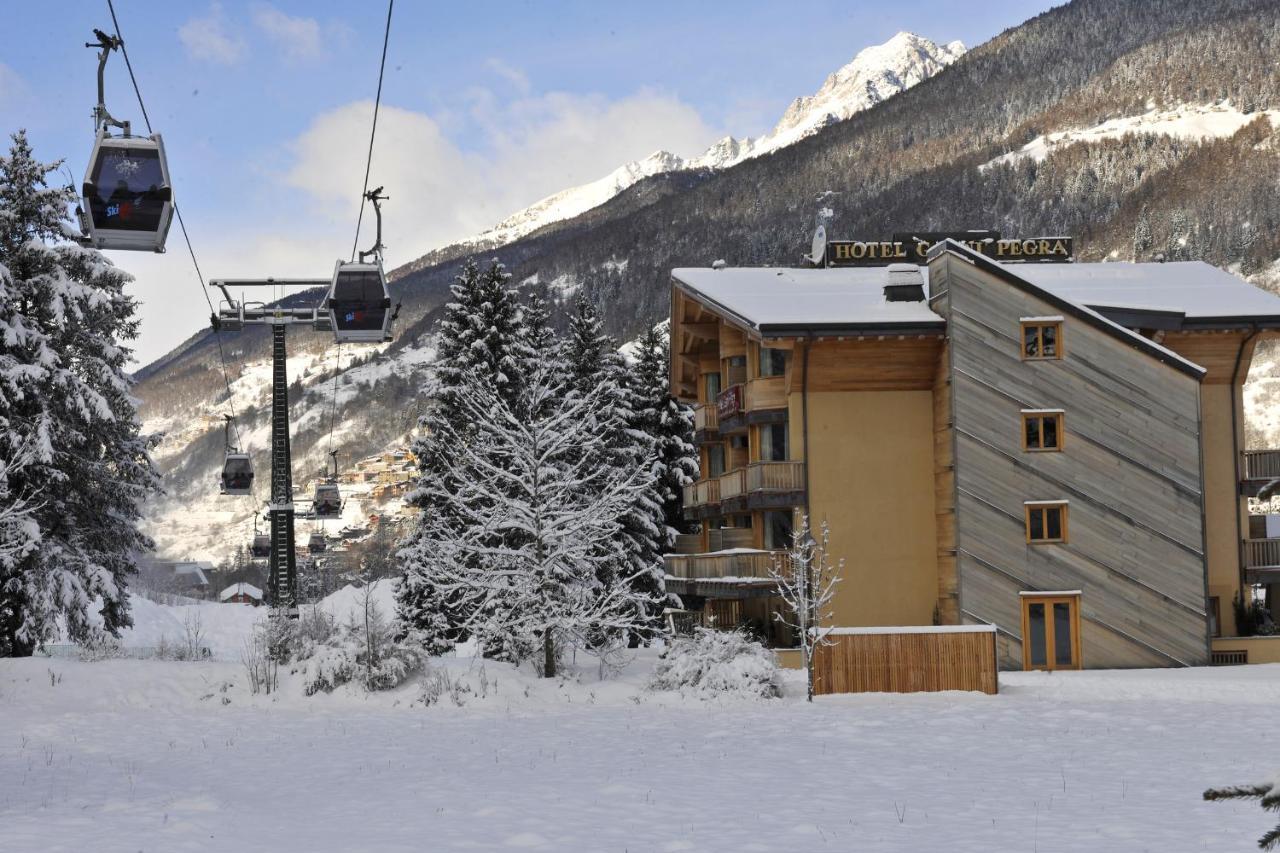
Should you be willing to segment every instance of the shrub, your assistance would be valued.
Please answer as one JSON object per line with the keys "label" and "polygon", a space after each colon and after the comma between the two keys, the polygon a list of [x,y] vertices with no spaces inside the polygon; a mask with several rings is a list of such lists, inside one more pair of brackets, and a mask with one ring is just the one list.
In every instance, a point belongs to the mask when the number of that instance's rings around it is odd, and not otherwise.
{"label": "shrub", "polygon": [[719,631],[697,628],[691,637],[676,637],[659,658],[649,683],[649,689],[688,692],[703,696],[737,694],[768,698],[780,695],[777,664],[773,653],[741,632]]}

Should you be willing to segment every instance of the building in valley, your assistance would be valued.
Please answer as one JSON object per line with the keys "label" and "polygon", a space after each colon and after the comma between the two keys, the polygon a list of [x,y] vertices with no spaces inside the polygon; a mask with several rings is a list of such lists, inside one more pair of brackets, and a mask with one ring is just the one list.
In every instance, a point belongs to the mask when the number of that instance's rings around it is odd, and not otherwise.
{"label": "building in valley", "polygon": [[1010,263],[990,258],[994,245],[946,240],[912,263],[883,266],[675,269],[672,274],[672,393],[694,406],[702,477],[684,490],[685,515],[701,523],[701,533],[683,535],[667,562],[668,585],[704,623],[753,626],[780,647],[790,644],[770,616],[779,603],[767,569],[803,513],[830,524],[832,554],[848,561],[834,604],[834,624],[845,626],[992,624],[997,628],[1002,666],[1048,668],[1196,665],[1219,659],[1280,660],[1280,641],[1239,640],[1232,600],[1280,578],[1280,539],[1251,539],[1247,500],[1280,471],[1280,452],[1244,451],[1242,386],[1257,344],[1280,333],[1280,299],[1206,263]]}

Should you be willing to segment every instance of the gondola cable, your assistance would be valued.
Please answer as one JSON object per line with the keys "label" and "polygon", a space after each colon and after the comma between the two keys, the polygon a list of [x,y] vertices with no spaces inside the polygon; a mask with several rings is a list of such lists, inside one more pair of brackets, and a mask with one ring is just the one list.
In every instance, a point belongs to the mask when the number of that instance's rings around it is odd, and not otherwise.
{"label": "gondola cable", "polygon": [[394,0],[388,0],[388,7],[376,94],[367,159],[361,198],[361,203],[351,257],[352,262],[356,259],[365,203],[367,199],[370,174],[385,68]]}
{"label": "gondola cable", "polygon": [[[119,41],[119,48],[123,57],[148,133],[154,133],[128,53],[115,10],[113,0],[106,0],[116,37]],[[174,200],[173,206],[203,295],[210,310],[211,316],[216,317],[216,313],[179,207]],[[237,446],[240,442],[240,437],[225,354],[219,333],[215,328],[215,341],[218,348],[220,365],[227,394],[227,403],[232,419],[232,428],[236,435]]]}

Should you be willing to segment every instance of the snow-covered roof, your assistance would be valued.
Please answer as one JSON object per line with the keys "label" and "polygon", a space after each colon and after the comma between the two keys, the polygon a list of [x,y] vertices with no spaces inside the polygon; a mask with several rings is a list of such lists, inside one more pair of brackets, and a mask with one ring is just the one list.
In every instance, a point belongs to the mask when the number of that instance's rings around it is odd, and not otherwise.
{"label": "snow-covered roof", "polygon": [[[727,267],[723,268],[678,268],[672,271],[673,279],[700,299],[764,334],[784,334],[790,331],[809,329],[867,328],[939,330],[945,327],[945,321],[923,302],[888,302],[882,291],[888,281],[886,267],[809,269],[797,268]],[[928,269],[922,267],[921,272],[927,283]]]}
{"label": "snow-covered roof", "polygon": [[212,571],[212,565],[207,563],[196,563],[178,563],[173,566],[173,571],[175,576],[190,576],[192,582],[198,585],[207,585],[208,581],[204,571],[207,568]]}
{"label": "snow-covered roof", "polygon": [[[792,333],[803,330],[920,330],[944,327],[944,321],[923,302],[888,302],[882,291],[888,281],[886,267],[815,268],[720,268],[676,268],[671,274],[679,287],[763,335]],[[1117,309],[1138,312],[1157,312],[1178,318],[1178,327],[1246,325],[1253,322],[1280,328],[1280,298],[1212,265],[1199,261],[1162,263],[996,264],[1015,276],[1063,300],[1108,314]],[[928,287],[928,267],[919,268]]]}
{"label": "snow-covered roof", "polygon": [[238,595],[246,595],[252,599],[261,600],[263,595],[262,590],[251,584],[243,582],[239,582],[228,587],[220,593],[219,598],[222,601],[226,601]]}
{"label": "snow-covered roof", "polygon": [[1139,311],[1163,311],[1184,314],[1189,325],[1217,320],[1267,320],[1280,323],[1280,298],[1232,274],[1201,261],[1162,263],[1090,263],[1006,265],[1019,277],[1064,299],[1095,308],[1128,308]]}

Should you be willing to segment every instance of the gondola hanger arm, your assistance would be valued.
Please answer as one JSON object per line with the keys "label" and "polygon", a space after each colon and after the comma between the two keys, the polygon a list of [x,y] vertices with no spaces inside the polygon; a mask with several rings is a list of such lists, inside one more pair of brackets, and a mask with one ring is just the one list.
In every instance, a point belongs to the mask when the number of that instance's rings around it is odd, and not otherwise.
{"label": "gondola hanger arm", "polygon": [[85,42],[85,48],[98,48],[97,93],[97,104],[94,111],[95,130],[102,130],[109,126],[120,128],[126,137],[131,135],[131,127],[129,122],[116,120],[105,107],[105,93],[104,74],[108,58],[111,52],[123,46],[123,41],[117,36],[109,35],[98,28],[93,30],[98,42]]}

